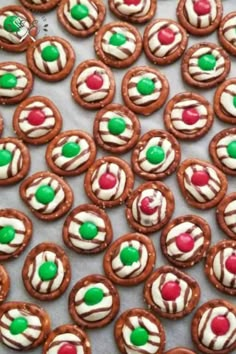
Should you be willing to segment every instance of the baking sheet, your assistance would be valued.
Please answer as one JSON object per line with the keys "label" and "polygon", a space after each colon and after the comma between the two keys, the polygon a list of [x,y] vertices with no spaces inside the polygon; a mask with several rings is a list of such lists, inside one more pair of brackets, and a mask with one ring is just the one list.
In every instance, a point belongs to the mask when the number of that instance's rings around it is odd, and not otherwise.
{"label": "baking sheet", "polygon": [[[19,184],[12,186],[0,188],[0,208],[15,208],[23,211],[32,219],[34,228],[32,241],[23,254],[16,260],[4,262],[11,279],[11,289],[7,301],[26,301],[38,304],[47,310],[50,315],[53,328],[63,324],[72,322],[68,312],[68,295],[73,285],[84,276],[95,273],[103,273],[102,262],[104,253],[92,256],[79,255],[65,247],[62,240],[62,227],[65,217],[55,222],[42,222],[35,218],[24,205],[19,196]],[[27,253],[37,244],[46,241],[54,242],[63,247],[69,256],[72,267],[72,278],[69,288],[60,298],[51,302],[38,301],[30,296],[24,288],[21,278],[21,270]],[[74,129],[82,129],[92,134],[95,112],[84,110],[73,101],[70,91],[71,75],[59,83],[49,83],[41,80],[36,77],[32,94],[47,96],[56,104],[63,116],[63,130]],[[70,41],[76,53],[76,67],[81,61],[94,58],[93,37],[82,39],[76,38],[68,33],[58,24],[55,11],[41,15],[36,15],[40,25],[39,38],[46,34],[60,36]],[[184,201],[179,191],[175,174],[164,180],[174,193],[176,204],[176,209],[172,218],[186,214],[194,214],[204,217],[209,223],[212,230],[212,244],[228,237],[217,227],[215,219],[215,209],[202,211],[189,207]],[[177,321],[161,320],[164,326],[166,334],[166,350],[179,345],[194,348],[191,339],[190,325],[193,313],[186,317]],[[206,136],[195,142],[181,142],[182,154],[182,159],[194,157],[209,160],[208,145],[212,137],[221,130],[230,126],[215,118],[214,125]],[[101,329],[87,331],[91,341],[93,354],[119,354],[113,338],[114,320],[110,325]],[[170,85],[170,93],[169,98],[180,92],[187,90],[200,93],[212,102],[214,90],[197,90],[187,86],[182,81],[180,73],[180,60],[174,64],[159,68],[168,78]],[[205,278],[203,268],[203,261],[186,271],[198,281],[202,289],[201,299],[199,305],[213,298],[223,298],[235,303],[235,299],[217,291],[213,287]],[[142,294],[143,284],[132,288],[118,287],[121,300],[120,314],[127,309],[134,307],[145,307]],[[124,215],[124,206],[107,211],[112,222],[114,233],[114,239],[128,232],[132,231],[127,224]],[[35,147],[29,145],[32,161],[29,174],[48,169],[44,158],[46,145]],[[73,189],[75,198],[74,207],[89,201],[84,192],[83,187],[84,174],[77,177],[71,177],[66,179]],[[164,129],[162,109],[148,117],[140,117],[142,129],[142,134],[152,129]],[[178,0],[159,0],[157,13],[155,17],[176,19],[175,11]],[[4,119],[5,127],[3,137],[14,136],[12,125],[12,118],[15,107],[0,107],[0,112]],[[156,232],[150,236],[155,243],[157,255],[156,268],[167,263],[161,252],[159,244],[160,232]],[[122,103],[120,91],[122,78],[127,70],[113,70],[117,88],[115,98],[113,102]],[[0,61],[14,60],[25,63],[25,54],[17,54],[0,51]],[[202,38],[189,37],[189,46],[199,41],[217,41],[216,33]],[[224,15],[236,9],[235,0],[223,0]],[[143,53],[135,65],[150,65]],[[232,56],[232,67],[229,77],[236,77],[236,62]],[[235,190],[235,179],[228,177],[229,185],[228,193]],[[0,6],[20,3],[16,0],[0,0]],[[108,10],[105,22],[118,20]],[[0,344],[0,353],[16,353]],[[37,354],[42,353],[42,348],[40,347],[28,353]],[[108,154],[99,148],[97,158]],[[135,187],[144,181],[136,176]],[[130,162],[130,153],[120,156]],[[145,26],[138,26],[142,34]],[[108,0],[104,0],[106,5]]]}

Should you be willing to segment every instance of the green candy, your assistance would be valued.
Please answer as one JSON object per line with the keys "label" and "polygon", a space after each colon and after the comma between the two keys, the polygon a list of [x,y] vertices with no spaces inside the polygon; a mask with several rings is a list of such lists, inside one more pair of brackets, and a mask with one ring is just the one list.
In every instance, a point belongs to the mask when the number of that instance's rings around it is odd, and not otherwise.
{"label": "green candy", "polygon": [[71,15],[73,19],[77,20],[81,20],[88,16],[89,14],[89,10],[86,5],[80,4],[76,4],[78,5],[74,5],[71,10]]}
{"label": "green candy", "polygon": [[153,93],[155,89],[155,85],[153,81],[151,79],[147,78],[142,78],[137,84],[137,89],[140,94],[146,96],[144,95],[149,95]]}
{"label": "green candy", "polygon": [[45,205],[49,203],[53,200],[55,196],[55,192],[53,188],[47,185],[41,185],[37,190],[35,194],[36,200],[40,203],[45,204]]}
{"label": "green candy", "polygon": [[97,236],[98,232],[97,226],[94,223],[90,222],[85,222],[80,226],[79,231],[79,232],[82,238],[87,240],[91,240],[95,238]]}
{"label": "green candy", "polygon": [[44,263],[39,267],[38,273],[40,278],[44,281],[48,281],[54,278],[57,274],[58,268],[56,264],[53,262],[49,261]]}
{"label": "green candy", "polygon": [[235,108],[236,106],[236,96],[234,96],[233,99],[233,104]]}
{"label": "green candy", "polygon": [[122,133],[123,133],[126,128],[126,124],[124,119],[119,117],[115,117],[111,119],[110,119],[108,123],[108,129],[110,133],[114,135],[118,135]]}
{"label": "green candy", "polygon": [[130,340],[133,345],[138,346],[142,346],[146,344],[147,343],[149,338],[149,334],[145,328],[141,327],[136,327],[132,332],[130,336]]}
{"label": "green candy", "polygon": [[8,244],[14,239],[15,235],[15,229],[11,226],[4,226],[0,231],[0,244]]}
{"label": "green candy", "polygon": [[41,55],[44,61],[49,62],[50,62],[54,61],[58,59],[60,55],[59,51],[57,47],[53,45],[49,45],[49,46],[44,47],[42,51]]}
{"label": "green candy", "polygon": [[69,142],[65,144],[62,149],[62,154],[64,157],[71,158],[77,156],[80,152],[81,148],[80,147],[77,143],[73,142]]}
{"label": "green candy", "polygon": [[158,146],[152,146],[150,147],[149,147],[146,153],[146,157],[149,163],[150,162],[152,164],[158,164],[162,162],[165,158],[165,154],[164,149]]}
{"label": "green candy", "polygon": [[232,141],[232,142],[228,144],[227,149],[228,155],[232,158],[236,159],[236,141]]}
{"label": "green candy", "polygon": [[11,323],[10,327],[10,331],[12,335],[17,335],[23,333],[28,327],[28,322],[26,318],[22,317],[16,317]]}
{"label": "green candy", "polygon": [[11,152],[7,150],[3,149],[1,150],[0,151],[0,167],[8,165],[12,160],[13,157]]}
{"label": "green candy", "polygon": [[118,47],[126,43],[127,39],[126,38],[123,34],[119,33],[115,33],[110,37],[109,44],[117,47]]}
{"label": "green candy", "polygon": [[0,87],[6,89],[10,89],[16,87],[17,83],[17,77],[14,75],[10,73],[7,73],[3,75],[0,78]]}
{"label": "green candy", "polygon": [[15,33],[19,31],[20,29],[20,24],[22,20],[17,16],[8,16],[4,21],[3,26],[6,31],[11,33]]}
{"label": "green candy", "polygon": [[140,259],[140,255],[139,251],[135,248],[130,246],[123,248],[120,254],[120,258],[122,263],[127,266],[131,266],[134,262],[136,262]]}
{"label": "green candy", "polygon": [[85,301],[86,305],[91,306],[95,305],[101,302],[104,296],[104,294],[103,292],[100,288],[94,287],[86,291],[86,292],[84,296],[84,303]]}
{"label": "green candy", "polygon": [[214,55],[210,54],[203,54],[198,60],[198,65],[200,68],[201,69],[205,71],[210,71],[214,69],[216,65],[216,59]]}

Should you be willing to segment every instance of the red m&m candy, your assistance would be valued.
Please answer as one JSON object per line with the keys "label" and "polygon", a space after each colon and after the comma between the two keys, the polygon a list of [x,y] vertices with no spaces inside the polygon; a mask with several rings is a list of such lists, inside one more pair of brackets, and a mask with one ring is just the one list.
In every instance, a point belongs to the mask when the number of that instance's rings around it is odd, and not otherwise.
{"label": "red m&m candy", "polygon": [[229,257],[228,258],[225,263],[226,269],[231,273],[236,275],[236,254],[234,254]]}
{"label": "red m&m candy", "polygon": [[75,345],[74,344],[66,343],[63,345],[62,345],[58,351],[58,354],[77,354],[77,349]]}
{"label": "red m&m candy", "polygon": [[221,315],[219,315],[214,318],[211,323],[211,328],[214,334],[218,336],[220,336],[225,335],[228,331],[230,327],[230,324],[228,320],[225,316]]}
{"label": "red m&m candy", "polygon": [[211,5],[209,1],[210,0],[198,0],[194,2],[194,10],[197,14],[197,15],[201,16],[209,14],[211,10]]}
{"label": "red m&m candy", "polygon": [[196,123],[200,118],[200,116],[198,112],[195,108],[185,108],[182,115],[182,119],[186,125],[192,125]]}
{"label": "red m&m candy", "polygon": [[162,28],[158,33],[158,39],[162,45],[167,45],[172,44],[175,39],[175,35],[174,31],[169,28]]}
{"label": "red m&m candy", "polygon": [[95,73],[87,77],[86,81],[86,85],[87,85],[89,89],[93,90],[97,90],[101,89],[101,88],[103,85],[103,79],[101,75],[97,73]]}
{"label": "red m&m candy", "polygon": [[179,250],[183,252],[190,252],[194,247],[194,240],[191,234],[187,233],[182,233],[176,237],[176,244]]}
{"label": "red m&m candy", "polygon": [[207,185],[209,180],[209,174],[205,171],[195,171],[192,176],[191,181],[191,183],[195,185],[196,186],[202,187],[203,186]]}
{"label": "red m&m candy", "polygon": [[142,199],[140,206],[140,208],[143,213],[147,215],[151,215],[155,213],[157,209],[157,207],[152,207],[151,204],[153,201],[151,198],[147,197],[146,197]]}
{"label": "red m&m candy", "polygon": [[179,285],[176,281],[169,281],[164,284],[161,290],[161,293],[164,300],[169,301],[174,301],[180,296],[181,290],[180,286]]}
{"label": "red m&m candy", "polygon": [[124,4],[129,5],[127,6],[134,5],[136,6],[140,4],[141,0],[124,0]]}
{"label": "red m&m candy", "polygon": [[104,173],[99,179],[99,184],[102,189],[106,189],[105,190],[114,188],[117,182],[116,176],[111,173]]}
{"label": "red m&m candy", "polygon": [[44,123],[46,117],[45,116],[44,112],[40,109],[32,109],[27,118],[28,121],[30,125],[36,126],[40,125]]}

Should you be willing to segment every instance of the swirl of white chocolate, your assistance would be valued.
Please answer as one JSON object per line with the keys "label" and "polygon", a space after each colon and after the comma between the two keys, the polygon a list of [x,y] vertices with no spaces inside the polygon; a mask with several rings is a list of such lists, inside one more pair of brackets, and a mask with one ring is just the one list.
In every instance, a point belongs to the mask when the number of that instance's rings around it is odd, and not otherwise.
{"label": "swirl of white chocolate", "polygon": [[[171,121],[174,128],[186,134],[193,134],[197,132],[203,128],[207,123],[208,115],[207,109],[205,105],[196,100],[185,99],[185,100],[180,101],[175,103],[171,112]],[[194,124],[187,124],[183,121],[182,116],[185,109],[191,109],[195,109],[198,113],[200,117],[199,118]]]}
{"label": "swirl of white chocolate", "polygon": [[[78,290],[75,296],[75,305],[76,311],[81,318],[86,321],[91,322],[99,321],[103,319],[109,315],[111,313],[113,304],[113,298],[110,292],[109,288],[102,283],[91,283],[88,285],[83,287]],[[103,299],[98,303],[94,305],[87,305],[84,300],[84,296],[86,292],[90,289],[95,287],[102,290],[103,294]]]}
{"label": "swirl of white chocolate", "polygon": [[[56,121],[54,114],[52,109],[45,104],[44,102],[40,101],[36,101],[24,107],[24,108],[21,112],[18,119],[19,127],[21,130],[27,137],[32,138],[38,138],[43,136],[47,134],[55,127]],[[40,109],[44,114],[45,118],[44,122],[37,126],[34,126],[29,123],[28,118],[29,113],[35,109]]]}
{"label": "swirl of white chocolate", "polygon": [[[131,241],[126,241],[120,244],[118,249],[116,250],[115,255],[112,260],[112,268],[115,274],[120,278],[132,278],[136,277],[141,274],[144,270],[147,264],[148,260],[148,253],[147,249],[143,243],[141,243],[137,240],[129,240]],[[122,251],[122,250],[127,247],[131,247],[137,249],[140,257],[138,261],[132,263],[132,265],[124,265],[121,260],[120,255]]]}
{"label": "swirl of white chocolate", "polygon": [[[34,342],[34,341],[38,339],[41,334],[42,330],[42,324],[39,317],[32,314],[26,310],[21,310],[14,308],[7,312],[3,314],[3,315],[0,319],[0,325],[1,341],[9,347],[16,350],[22,350],[31,346]],[[26,319],[28,323],[28,326],[24,332],[15,335],[10,332],[10,326],[13,320],[20,317],[22,317]]]}
{"label": "swirl of white chocolate", "polygon": [[[105,201],[118,199],[123,193],[125,189],[126,183],[126,174],[125,172],[118,164],[114,163],[105,162],[97,169],[94,172],[91,179],[92,185],[92,190],[96,197],[100,199]],[[102,189],[100,186],[99,181],[100,177],[105,173],[110,173],[116,177],[116,183],[114,187],[109,189]]]}
{"label": "swirl of white chocolate", "polygon": [[184,9],[184,13],[189,23],[193,26],[199,28],[205,28],[211,25],[214,20],[216,19],[217,13],[217,5],[215,0],[207,0],[210,4],[211,8],[210,13],[203,15],[200,16],[195,12],[194,7],[195,0],[186,0]]}
{"label": "swirl of white chocolate", "polygon": [[[63,70],[65,67],[69,59],[67,56],[67,53],[62,44],[55,40],[47,41],[49,40],[42,42],[41,42],[35,49],[33,53],[34,62],[36,67],[42,72],[48,74],[55,74]],[[42,50],[48,46],[52,46],[56,47],[59,53],[59,58],[53,61],[45,61],[42,57]]]}
{"label": "swirl of white chocolate", "polygon": [[[135,105],[139,105],[144,106],[149,105],[156,101],[160,96],[162,88],[162,83],[158,77],[154,73],[148,72],[139,72],[129,80],[128,85],[128,94],[130,99]],[[155,90],[151,94],[145,95],[140,94],[137,88],[137,86],[138,82],[143,79],[148,79],[152,80],[155,86]]]}
{"label": "swirl of white chocolate", "polygon": [[236,289],[236,275],[228,271],[227,267],[226,266],[226,262],[229,257],[236,254],[236,249],[235,249],[228,247],[223,249],[222,249],[215,255],[212,266],[214,274],[216,277],[224,286]]}
{"label": "swirl of white chocolate", "polygon": [[222,30],[224,36],[231,44],[232,45],[236,47],[236,34],[235,30],[236,26],[236,16],[229,18],[225,23]]}
{"label": "swirl of white chocolate", "polygon": [[[2,40],[11,44],[20,44],[28,31],[29,31],[30,25],[25,16],[22,12],[8,10],[0,14],[0,40]],[[12,32],[9,24],[9,31],[4,28],[4,23],[7,17],[9,17],[10,16],[16,16],[17,18],[17,23],[19,23],[19,30],[16,32]]]}
{"label": "swirl of white chocolate", "polygon": [[[160,173],[166,171],[174,161],[175,159],[175,150],[172,146],[171,142],[165,137],[166,138],[160,137],[154,137],[150,139],[149,140],[145,146],[141,148],[138,158],[138,165],[139,163],[141,169],[147,172],[152,173]],[[159,163],[154,165],[147,160],[146,155],[149,148],[154,146],[158,146],[162,148],[165,154],[165,156],[163,161]]]}
{"label": "swirl of white chocolate", "polygon": [[[184,261],[182,262],[188,261],[193,258],[194,258],[196,254],[198,254],[204,244],[204,237],[202,229],[192,222],[187,221],[179,224],[173,227],[168,233],[166,239],[166,246],[168,255],[173,258],[179,261]],[[184,234],[182,233],[186,233],[191,235],[194,241],[194,246],[192,250],[187,252],[182,252],[177,246],[176,241],[176,237],[181,234]]]}
{"label": "swirl of white chocolate", "polygon": [[56,335],[53,340],[50,344],[47,351],[46,350],[46,354],[58,354],[60,350],[61,347],[63,347],[63,345],[68,344],[68,343],[74,346],[78,354],[84,354],[84,349],[83,344],[81,340],[81,338],[73,333],[61,333],[63,334]]}
{"label": "swirl of white chocolate", "polygon": [[141,17],[147,15],[151,7],[151,0],[141,0],[138,5],[131,4],[133,5],[128,5],[123,1],[125,0],[113,0],[115,8],[123,15],[128,16],[137,17]]}
{"label": "swirl of white chocolate", "polygon": [[149,335],[147,343],[143,345],[138,347],[140,349],[139,353],[146,354],[154,354],[158,352],[160,347],[160,332],[157,326],[151,321],[147,318],[143,316],[132,316],[127,318],[123,326],[122,331],[123,338],[125,346],[126,354],[132,354],[137,353],[137,347],[130,341],[132,331],[139,327],[145,328]]}
{"label": "swirl of white chocolate", "polygon": [[[140,224],[144,226],[149,227],[155,225],[159,223],[165,218],[167,211],[167,201],[163,194],[160,191],[152,189],[145,189],[134,200],[132,204],[132,213],[135,220]],[[142,200],[147,197],[150,198],[151,202],[149,205],[150,208],[157,209],[150,215],[148,215],[142,212],[141,208],[141,204]]]}
{"label": "swirl of white chocolate", "polygon": [[[207,46],[203,46],[195,51],[189,61],[189,73],[194,80],[206,82],[206,81],[215,79],[219,77],[224,72],[225,68],[225,59],[217,49],[213,49],[209,47],[206,45]],[[201,56],[206,55],[206,54],[210,54],[214,56],[216,60],[216,62],[215,66],[213,70],[202,70],[198,64],[198,61]]]}
{"label": "swirl of white chocolate", "polygon": [[[97,101],[102,100],[108,95],[110,87],[110,80],[108,75],[105,70],[101,67],[97,66],[92,66],[82,71],[82,73],[78,76],[77,83],[77,87],[78,93],[83,100],[87,102],[93,102]],[[101,88],[97,90],[90,89],[87,85],[86,82],[87,77],[94,74],[97,74],[101,76],[103,80],[103,84]]]}
{"label": "swirl of white chocolate", "polygon": [[[69,0],[65,3],[63,11],[64,15],[69,22],[75,29],[80,30],[86,30],[93,26],[97,20],[98,18],[98,9],[95,3],[91,0]],[[77,20],[71,16],[71,10],[76,4],[81,5],[85,5],[88,10],[88,16],[80,20]]]}
{"label": "swirl of white chocolate", "polygon": [[11,74],[15,76],[17,80],[17,82],[16,86],[10,89],[0,87],[0,97],[6,97],[8,98],[15,97],[21,94],[27,86],[28,84],[28,80],[24,71],[20,69],[15,65],[11,64],[7,64],[0,67],[0,77],[6,74]]}
{"label": "swirl of white chocolate", "polygon": [[[161,311],[169,313],[175,313],[182,312],[188,304],[192,297],[192,290],[187,282],[182,279],[178,278],[175,274],[168,272],[170,273],[166,273],[160,274],[152,284],[151,287],[151,293],[153,301],[155,304]],[[162,287],[168,282],[177,282],[181,289],[180,294],[174,301],[167,301],[163,299],[161,289],[162,291]]]}
{"label": "swirl of white chocolate", "polygon": [[[159,21],[152,26],[149,31],[148,36],[148,41],[150,50],[152,54],[158,57],[162,58],[171,54],[178,48],[182,40],[182,36],[181,32],[179,28],[176,24],[163,20],[164,21]],[[172,30],[175,36],[175,37],[174,41],[170,44],[166,45],[163,45],[159,40],[157,35],[160,30],[162,30],[163,29],[168,29]]]}
{"label": "swirl of white chocolate", "polygon": [[[184,185],[188,193],[198,202],[203,203],[208,202],[213,199],[215,198],[215,197],[219,192],[221,188],[221,182],[216,172],[213,168],[209,167],[205,167],[201,165],[196,164],[188,167],[186,169],[184,173]],[[203,186],[198,186],[194,185],[191,181],[191,179],[195,171],[203,171],[207,172],[209,176],[209,180],[207,184]]]}
{"label": "swirl of white chocolate", "polygon": [[24,241],[26,230],[25,225],[22,220],[16,218],[10,217],[1,216],[0,219],[0,229],[4,228],[2,227],[10,226],[14,228],[15,233],[14,237],[11,242],[7,243],[8,244],[0,243],[0,255],[6,255],[14,253],[22,244]]}
{"label": "swirl of white chocolate", "polygon": [[236,234],[236,218],[235,220],[236,214],[236,200],[232,200],[226,207],[224,211],[224,219],[227,226],[230,230]]}
{"label": "swirl of white chocolate", "polygon": [[[236,330],[235,332],[236,324],[236,317],[234,313],[230,312],[228,308],[223,306],[215,306],[217,307],[207,309],[201,317],[197,330],[199,339],[202,344],[208,348],[216,351],[225,350],[233,344],[236,340]],[[226,334],[222,335],[217,335],[212,331],[211,324],[213,319],[218,316],[223,316],[228,319],[229,325],[229,329]]]}
{"label": "swirl of white chocolate", "polygon": [[22,168],[23,164],[23,162],[21,150],[17,145],[11,142],[6,142],[8,143],[1,143],[0,146],[0,150],[6,150],[10,152],[12,156],[12,157],[11,161],[7,164],[3,166],[0,166],[0,180],[2,180],[16,176]]}
{"label": "swirl of white chocolate", "polygon": [[[36,291],[40,293],[47,294],[59,289],[63,281],[65,273],[65,270],[61,261],[55,253],[50,251],[46,251],[38,254],[35,258],[33,262],[29,266],[28,273],[29,281],[31,285]],[[41,265],[46,262],[52,262],[56,264],[57,268],[57,272],[56,276],[52,279],[47,281],[42,280],[39,275],[39,269]]]}
{"label": "swirl of white chocolate", "polygon": [[[66,171],[71,171],[76,169],[82,165],[86,162],[87,162],[90,157],[90,150],[89,145],[86,139],[75,136],[71,135],[73,136],[68,136],[64,137],[58,141],[56,145],[52,151],[52,159],[56,166]],[[69,142],[73,142],[79,144],[80,148],[80,150],[79,154],[74,157],[67,157],[63,156],[62,151],[64,144],[69,143]]]}
{"label": "swirl of white chocolate", "polygon": [[[55,211],[63,202],[65,198],[65,194],[64,191],[59,182],[51,177],[38,177],[28,186],[25,193],[26,193],[26,197],[29,204],[33,209],[41,213],[45,214],[49,214]],[[49,186],[54,190],[55,194],[55,196],[53,200],[47,204],[46,205],[39,202],[36,198],[35,194],[37,190],[37,189],[42,186]]]}
{"label": "swirl of white chocolate", "polygon": [[229,135],[228,135],[219,140],[216,147],[216,152],[218,157],[222,164],[229,168],[229,169],[236,170],[236,159],[229,156],[227,149],[227,146],[231,143],[235,141],[236,141],[236,135],[231,134]]}
{"label": "swirl of white chocolate", "polygon": [[[136,38],[134,34],[127,28],[123,27],[113,27],[112,29],[108,31],[103,35],[102,42],[102,48],[105,53],[112,56],[117,59],[122,60],[124,60],[131,56],[135,51],[136,47]],[[122,35],[126,38],[126,42],[123,44],[119,46],[114,46],[109,43],[111,36],[117,33]]]}
{"label": "swirl of white chocolate", "polygon": [[236,84],[229,84],[229,85],[225,87],[225,88],[221,94],[220,98],[220,102],[221,108],[229,114],[234,117],[236,117],[236,108],[233,100],[236,95]]}

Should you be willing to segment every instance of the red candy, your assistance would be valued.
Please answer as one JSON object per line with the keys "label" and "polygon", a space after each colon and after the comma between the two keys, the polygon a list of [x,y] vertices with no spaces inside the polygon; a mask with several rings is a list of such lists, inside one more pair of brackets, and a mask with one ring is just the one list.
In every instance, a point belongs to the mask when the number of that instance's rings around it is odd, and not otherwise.
{"label": "red candy", "polygon": [[143,213],[147,215],[151,215],[155,213],[157,209],[157,207],[154,207],[154,208],[149,205],[154,201],[151,198],[147,197],[146,197],[142,199],[141,203],[140,208]]}
{"label": "red candy", "polygon": [[228,258],[225,263],[226,269],[231,273],[236,275],[236,254],[234,254],[229,257]]}
{"label": "red candy", "polygon": [[211,10],[211,5],[209,1],[207,0],[199,0],[194,3],[194,10],[197,14],[198,15],[200,16],[209,14]]}
{"label": "red candy", "polygon": [[43,111],[39,109],[33,109],[29,114],[27,118],[28,121],[30,125],[37,126],[43,124],[45,120],[45,115]]}
{"label": "red candy", "polygon": [[140,4],[141,0],[124,0],[124,4],[129,5],[127,6],[134,5],[136,6]]}
{"label": "red candy", "polygon": [[228,331],[230,327],[230,324],[228,320],[225,316],[221,315],[219,315],[214,318],[211,323],[211,328],[214,334],[218,336],[220,336],[225,335]]}
{"label": "red candy", "polygon": [[67,343],[63,345],[62,345],[58,351],[58,354],[77,354],[77,350],[75,345],[74,344]]}
{"label": "red candy", "polygon": [[176,237],[176,244],[179,250],[183,252],[187,252],[191,251],[194,247],[194,240],[191,234],[186,233],[182,233]]}
{"label": "red candy", "polygon": [[113,174],[109,173],[104,173],[99,179],[99,184],[102,189],[106,189],[105,190],[114,188],[117,182],[117,180],[115,176]]}
{"label": "red candy", "polygon": [[176,281],[169,281],[164,284],[161,290],[161,293],[164,300],[169,301],[175,301],[180,295],[181,289],[179,285]]}
{"label": "red candy", "polygon": [[195,172],[194,172],[191,179],[191,183],[197,186],[199,186],[201,187],[208,184],[209,178],[209,174],[205,171],[197,171]]}
{"label": "red candy", "polygon": [[182,116],[182,120],[183,120],[185,124],[190,125],[192,125],[196,123],[200,118],[200,116],[198,112],[195,108],[186,108],[188,109],[184,109]]}
{"label": "red candy", "polygon": [[103,80],[102,76],[96,73],[93,74],[87,77],[86,82],[87,85],[89,89],[94,90],[99,90],[103,85]]}
{"label": "red candy", "polygon": [[165,45],[169,45],[169,44],[173,43],[173,42],[175,39],[175,33],[169,28],[163,28],[165,29],[161,29],[158,33],[158,40],[159,40],[161,44]]}

